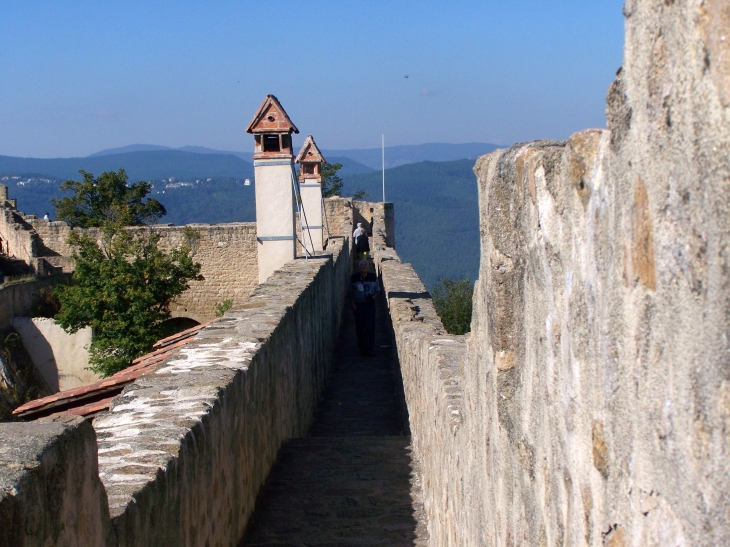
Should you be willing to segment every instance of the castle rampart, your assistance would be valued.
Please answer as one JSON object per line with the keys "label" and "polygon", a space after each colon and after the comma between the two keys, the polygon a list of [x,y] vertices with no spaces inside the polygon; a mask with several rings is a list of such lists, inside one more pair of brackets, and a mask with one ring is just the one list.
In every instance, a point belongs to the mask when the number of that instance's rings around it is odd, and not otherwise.
{"label": "castle rampart", "polygon": [[[255,290],[247,302],[202,331],[197,338],[151,373],[127,387],[108,413],[94,419],[99,458],[96,470],[96,445],[82,467],[76,457],[66,457],[66,452],[93,449],[93,433],[87,425],[72,424],[70,432],[47,433],[44,421],[25,424],[0,424],[0,435],[14,435],[19,426],[32,441],[26,455],[19,459],[18,451],[2,452],[4,468],[22,463],[23,471],[3,477],[0,515],[19,525],[0,526],[0,545],[35,545],[38,532],[54,539],[56,545],[237,545],[258,493],[284,439],[302,435],[307,429],[330,366],[344,302],[351,260],[348,238],[332,241],[328,257],[290,262]],[[98,491],[98,476],[109,500],[85,498],[84,512],[69,512],[61,522],[56,507],[34,506],[38,486],[57,489],[59,498],[69,499],[83,483],[91,493]],[[42,533],[21,524],[33,518],[49,523]],[[90,531],[83,538],[70,532],[85,526]],[[61,441],[59,435],[71,435],[64,448],[55,448]],[[105,543],[98,540],[106,529],[112,529]],[[57,484],[55,478],[69,477]]]}

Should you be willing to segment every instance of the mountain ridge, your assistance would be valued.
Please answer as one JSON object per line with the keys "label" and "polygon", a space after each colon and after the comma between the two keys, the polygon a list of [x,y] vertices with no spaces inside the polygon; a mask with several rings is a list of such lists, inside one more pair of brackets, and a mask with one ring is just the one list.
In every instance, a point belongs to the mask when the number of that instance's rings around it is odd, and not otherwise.
{"label": "mountain ridge", "polygon": [[[422,162],[386,169],[386,198],[395,204],[396,245],[402,259],[413,264],[426,286],[430,289],[439,277],[476,279],[479,262],[479,226],[477,186],[472,160],[459,160],[450,162]],[[199,183],[170,183],[155,177],[152,197],[161,201],[169,213],[161,221],[177,224],[202,223],[246,222],[255,220],[255,182],[247,186],[240,177],[202,177]],[[62,196],[58,186],[61,179],[50,182],[37,181],[13,185],[10,190],[11,197],[18,199],[18,209],[26,213],[42,216],[46,211],[53,212],[50,200]],[[351,194],[361,189],[370,194],[363,199],[374,201],[380,200],[382,189],[382,177],[380,171],[372,171],[343,176],[343,194]]]}
{"label": "mountain ridge", "polygon": [[[385,146],[385,167],[389,168],[424,161],[453,161],[463,159],[474,159],[503,146],[490,143],[471,142],[467,143],[428,143],[413,145]],[[205,147],[188,145],[177,148],[146,144],[133,144],[124,147],[114,148],[99,151],[86,157],[97,157],[115,154],[142,151],[169,150],[175,150],[203,154],[227,154],[234,155],[246,161],[250,161],[252,153],[235,151],[219,150]],[[382,148],[367,148],[365,149],[321,149],[324,155],[330,163],[336,163],[335,159],[341,159],[346,158],[374,170],[380,170],[382,166]]]}

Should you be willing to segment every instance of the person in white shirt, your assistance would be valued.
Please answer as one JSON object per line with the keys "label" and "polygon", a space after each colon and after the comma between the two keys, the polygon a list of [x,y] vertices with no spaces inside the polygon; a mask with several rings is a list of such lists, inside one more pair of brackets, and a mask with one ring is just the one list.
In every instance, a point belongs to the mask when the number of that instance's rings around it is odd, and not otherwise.
{"label": "person in white shirt", "polygon": [[362,226],[362,223],[357,223],[357,226],[353,233],[353,239],[356,240],[358,236],[366,233],[366,232]]}
{"label": "person in white shirt", "polygon": [[359,259],[367,259],[367,253],[370,251],[368,237],[366,230],[362,227],[362,223],[357,223],[357,227],[353,233],[353,242],[356,252],[356,257]]}

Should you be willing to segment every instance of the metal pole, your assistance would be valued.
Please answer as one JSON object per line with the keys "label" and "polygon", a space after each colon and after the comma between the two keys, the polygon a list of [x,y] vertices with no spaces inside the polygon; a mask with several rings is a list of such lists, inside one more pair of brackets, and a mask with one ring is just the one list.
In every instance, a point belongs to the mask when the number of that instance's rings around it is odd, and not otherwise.
{"label": "metal pole", "polygon": [[382,140],[382,187],[383,199],[383,203],[385,203],[385,172],[384,151],[384,134],[381,134]]}
{"label": "metal pole", "polygon": [[[302,238],[301,242],[300,242],[305,253],[305,261],[308,262],[308,258],[311,254],[307,248],[306,243],[306,239],[304,233],[302,220],[302,216],[303,204],[300,204],[300,193],[298,187],[298,182],[296,179],[293,164],[292,166],[291,175],[291,179],[296,203],[299,220],[300,231]],[[310,234],[310,242],[311,240],[311,232]]]}

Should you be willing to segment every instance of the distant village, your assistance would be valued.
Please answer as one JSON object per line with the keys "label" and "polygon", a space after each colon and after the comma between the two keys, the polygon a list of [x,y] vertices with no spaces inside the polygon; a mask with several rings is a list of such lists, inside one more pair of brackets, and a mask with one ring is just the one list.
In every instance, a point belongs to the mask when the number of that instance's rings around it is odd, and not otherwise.
{"label": "distant village", "polygon": [[[203,182],[213,182],[215,178],[199,178],[187,180],[177,180],[176,177],[166,177],[168,178],[152,179],[150,181],[153,185],[153,194],[165,193],[165,190],[192,187]],[[0,176],[0,183],[10,186],[14,184],[19,187],[37,184],[47,184],[60,185],[62,179],[12,175]],[[251,184],[251,179],[236,179],[237,182],[241,182],[247,186]]]}

